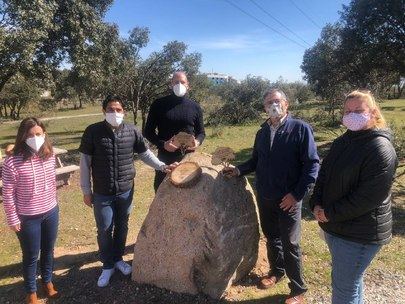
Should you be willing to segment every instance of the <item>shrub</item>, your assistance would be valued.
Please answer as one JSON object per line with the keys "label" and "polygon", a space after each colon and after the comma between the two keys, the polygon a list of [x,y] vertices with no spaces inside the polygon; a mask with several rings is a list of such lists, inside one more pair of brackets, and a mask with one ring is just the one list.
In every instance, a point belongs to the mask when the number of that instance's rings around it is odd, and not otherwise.
{"label": "shrub", "polygon": [[207,122],[209,125],[230,124],[240,124],[252,121],[260,118],[260,113],[252,107],[238,102],[229,102],[224,105],[217,111],[209,115]]}
{"label": "shrub", "polygon": [[405,158],[405,125],[393,122],[391,123],[390,124],[390,128],[393,134],[393,142],[398,158],[401,159]]}

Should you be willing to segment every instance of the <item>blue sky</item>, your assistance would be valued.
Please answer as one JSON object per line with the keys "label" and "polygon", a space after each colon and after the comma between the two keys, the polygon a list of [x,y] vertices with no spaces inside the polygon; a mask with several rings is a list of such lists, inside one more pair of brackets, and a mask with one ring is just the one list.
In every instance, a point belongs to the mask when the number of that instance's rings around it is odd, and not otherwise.
{"label": "blue sky", "polygon": [[[228,74],[238,79],[242,79],[249,74],[257,76],[262,76],[273,81],[280,76],[289,81],[302,80],[302,73],[300,67],[305,49],[313,45],[319,37],[322,27],[327,23],[333,23],[338,20],[342,4],[349,4],[350,0],[252,0],[194,0],[116,0],[106,15],[105,20],[117,24],[120,29],[121,36],[127,37],[130,29],[137,26],[149,27],[151,33],[149,45],[141,52],[142,56],[147,56],[151,51],[159,50],[168,42],[174,40],[182,41],[188,45],[188,52],[200,52],[202,56],[201,72],[216,72]],[[297,36],[288,31],[253,3],[256,3],[272,16],[281,22]],[[231,2],[254,18],[248,16],[228,2]],[[278,31],[281,35],[272,30]]]}

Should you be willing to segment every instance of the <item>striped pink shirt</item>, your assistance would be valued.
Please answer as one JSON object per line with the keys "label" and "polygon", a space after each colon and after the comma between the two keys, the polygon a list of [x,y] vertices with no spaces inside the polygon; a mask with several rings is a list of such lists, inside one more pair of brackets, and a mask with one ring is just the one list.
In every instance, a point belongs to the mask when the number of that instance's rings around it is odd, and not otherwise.
{"label": "striped pink shirt", "polygon": [[21,155],[7,157],[3,164],[2,173],[3,188],[2,191],[4,208],[8,225],[12,226],[20,223],[19,215],[35,215],[45,213],[55,207],[57,203],[56,196],[56,184],[55,157],[54,155],[47,160],[43,160],[36,155],[24,162]]}

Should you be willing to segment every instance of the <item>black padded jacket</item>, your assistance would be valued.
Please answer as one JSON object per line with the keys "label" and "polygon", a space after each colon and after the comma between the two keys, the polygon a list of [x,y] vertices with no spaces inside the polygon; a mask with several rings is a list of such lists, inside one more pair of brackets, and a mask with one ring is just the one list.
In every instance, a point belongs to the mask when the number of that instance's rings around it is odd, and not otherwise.
{"label": "black padded jacket", "polygon": [[348,131],[334,141],[327,156],[323,160],[313,194],[309,202],[312,211],[316,205],[320,205],[325,210],[325,214],[329,222],[325,223],[319,223],[321,228],[328,233],[355,242],[367,244],[385,244],[390,241],[392,232],[391,187],[398,162],[396,154],[391,141],[391,134],[386,130],[378,130],[371,129],[354,132]]}
{"label": "black padded jacket", "polygon": [[141,133],[132,124],[122,123],[115,133],[105,120],[94,124],[87,127],[83,134],[79,151],[82,153],[92,156],[91,168],[93,184],[93,192],[98,194],[107,195],[113,195],[123,193],[129,191],[133,186],[133,181],[135,176],[134,159],[134,153],[141,153],[146,152],[148,148]]}

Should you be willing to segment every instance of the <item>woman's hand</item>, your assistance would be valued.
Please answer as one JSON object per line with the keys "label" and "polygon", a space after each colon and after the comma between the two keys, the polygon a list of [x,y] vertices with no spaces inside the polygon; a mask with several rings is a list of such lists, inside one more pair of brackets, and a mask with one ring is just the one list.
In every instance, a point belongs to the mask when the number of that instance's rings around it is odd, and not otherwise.
{"label": "woman's hand", "polygon": [[21,224],[18,224],[10,226],[10,229],[15,232],[19,232],[21,229]]}
{"label": "woman's hand", "polygon": [[320,205],[316,205],[314,208],[313,213],[315,217],[315,218],[318,222],[322,222],[323,223],[328,222],[328,218],[327,220],[324,210]]}
{"label": "woman's hand", "polygon": [[329,221],[326,217],[324,210],[325,209],[320,209],[318,213],[319,222],[325,223]]}

